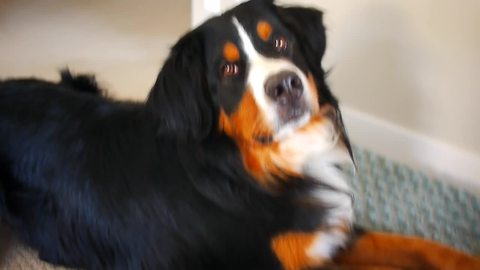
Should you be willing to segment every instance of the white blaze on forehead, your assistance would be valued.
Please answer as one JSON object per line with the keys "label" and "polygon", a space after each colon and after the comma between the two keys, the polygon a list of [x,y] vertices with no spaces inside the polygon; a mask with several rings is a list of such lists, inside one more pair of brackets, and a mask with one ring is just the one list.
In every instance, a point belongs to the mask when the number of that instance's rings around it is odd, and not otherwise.
{"label": "white blaze on forehead", "polygon": [[[313,98],[311,89],[309,89],[310,85],[306,76],[298,67],[288,60],[280,58],[269,58],[264,56],[256,50],[248,34],[245,29],[240,23],[236,17],[232,17],[232,21],[237,30],[242,43],[243,50],[247,57],[248,71],[247,84],[251,87],[255,101],[265,116],[267,121],[271,124],[274,130],[280,133],[282,127],[279,126],[279,121],[275,108],[275,104],[265,93],[265,83],[268,78],[283,71],[290,71],[296,74],[301,79],[304,90],[304,98],[308,101]],[[305,118],[301,121],[305,122]],[[291,125],[287,128],[291,128]]]}
{"label": "white blaze on forehead", "polygon": [[245,30],[236,17],[232,18],[233,23],[235,26],[241,39],[244,51],[249,58],[249,59],[253,59],[257,57],[259,55],[257,51],[255,49],[248,35]]}

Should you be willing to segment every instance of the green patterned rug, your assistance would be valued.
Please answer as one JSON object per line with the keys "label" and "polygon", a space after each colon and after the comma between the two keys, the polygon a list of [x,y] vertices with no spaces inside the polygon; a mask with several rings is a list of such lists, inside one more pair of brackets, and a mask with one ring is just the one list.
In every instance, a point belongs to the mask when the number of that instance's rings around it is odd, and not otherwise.
{"label": "green patterned rug", "polygon": [[[357,175],[352,177],[351,184],[356,193],[355,206],[355,214],[357,223],[368,229],[385,231],[411,235],[416,235],[441,242],[471,253],[480,255],[480,198],[473,195],[461,189],[446,184],[439,179],[433,179],[424,174],[389,160],[364,149],[354,147],[354,153],[358,167]],[[348,173],[353,174],[351,168]]]}

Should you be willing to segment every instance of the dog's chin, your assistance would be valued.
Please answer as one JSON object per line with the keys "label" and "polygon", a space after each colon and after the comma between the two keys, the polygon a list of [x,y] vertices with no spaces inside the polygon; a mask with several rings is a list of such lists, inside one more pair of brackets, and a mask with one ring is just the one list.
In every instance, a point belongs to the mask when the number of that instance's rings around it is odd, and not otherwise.
{"label": "dog's chin", "polygon": [[352,165],[355,169],[355,164],[351,155],[348,142],[344,141],[346,135],[342,135],[331,119],[327,118],[313,116],[308,112],[301,116],[284,124],[278,125],[277,131],[273,134],[265,134],[254,137],[254,139],[257,143],[266,147],[278,145],[282,148],[291,144],[302,149],[305,155],[317,160],[337,166],[347,166]]}
{"label": "dog's chin", "polygon": [[295,119],[291,120],[284,124],[279,124],[274,126],[277,126],[275,134],[266,134],[258,135],[254,136],[254,141],[260,144],[267,146],[275,143],[279,143],[286,138],[292,135],[298,130],[307,125],[311,119],[310,114],[305,114]]}
{"label": "dog's chin", "polygon": [[283,124],[279,125],[275,134],[272,139],[276,142],[280,142],[288,137],[293,135],[300,129],[308,125],[312,119],[311,114],[308,112],[301,116],[287,122]]}
{"label": "dog's chin", "polygon": [[318,117],[308,113],[300,117],[294,121],[291,121],[281,127],[278,131],[269,141],[271,143],[277,143],[281,149],[290,149],[289,153],[300,153],[300,156],[311,158],[327,163],[337,165],[349,165],[354,164],[353,158],[350,154],[348,143],[344,140],[346,137],[339,128],[335,125],[334,121],[327,117]]}

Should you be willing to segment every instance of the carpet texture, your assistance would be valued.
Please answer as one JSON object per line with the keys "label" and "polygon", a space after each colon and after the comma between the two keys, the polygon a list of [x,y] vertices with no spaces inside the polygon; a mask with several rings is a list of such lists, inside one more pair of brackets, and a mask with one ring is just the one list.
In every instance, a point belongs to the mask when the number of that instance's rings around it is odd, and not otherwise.
{"label": "carpet texture", "polygon": [[[351,174],[351,186],[356,191],[355,212],[357,223],[368,229],[420,236],[447,244],[470,253],[480,255],[480,199],[462,189],[456,188],[444,183],[441,179],[431,179],[424,174],[391,161],[364,149],[356,147],[354,151],[358,167],[357,175],[353,176],[353,169],[346,169],[346,173]],[[38,260],[35,252],[24,247],[17,241],[10,236],[8,231],[4,230],[0,235],[0,269],[17,270],[31,269],[48,270],[62,270],[66,268],[53,267]]]}
{"label": "carpet texture", "polygon": [[[440,179],[432,179],[422,172],[416,171],[375,154],[367,150],[355,147],[354,152],[357,164],[357,175],[351,178],[351,187],[356,191],[355,204],[355,214],[356,222],[368,229],[420,236],[447,244],[469,253],[480,255],[480,198],[460,188],[453,187],[447,184]],[[354,175],[351,169],[346,170],[350,175]]]}

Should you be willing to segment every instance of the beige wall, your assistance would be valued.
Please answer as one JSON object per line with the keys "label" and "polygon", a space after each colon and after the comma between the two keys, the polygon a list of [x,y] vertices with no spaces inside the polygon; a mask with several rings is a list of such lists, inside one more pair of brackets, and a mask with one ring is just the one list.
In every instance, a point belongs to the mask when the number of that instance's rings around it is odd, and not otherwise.
{"label": "beige wall", "polygon": [[325,11],[328,30],[329,44],[325,67],[334,68],[329,79],[333,90],[337,93],[344,105],[389,121],[413,131],[473,153],[480,154],[480,1],[475,0],[315,0],[285,0],[279,2],[288,4],[297,3],[318,7]]}
{"label": "beige wall", "polygon": [[190,28],[190,0],[143,0],[139,1],[123,0],[0,0],[0,77],[21,76],[38,76],[51,79],[58,79],[57,70],[68,65],[73,71],[96,73],[100,82],[105,85],[115,97],[143,99],[155,80],[156,75],[169,48],[181,34]]}
{"label": "beige wall", "polygon": [[[335,93],[339,96],[344,105],[375,116],[419,133],[474,153],[480,154],[480,87],[480,1],[476,0],[305,0],[280,0],[279,3],[298,3],[317,7],[325,10],[328,29],[329,44],[325,66],[334,68],[329,80]],[[172,1],[146,0],[139,1],[121,0],[2,0],[0,4],[0,77],[33,75],[53,79],[57,78],[56,70],[66,65],[79,72],[89,71],[97,73],[99,79],[116,97],[142,99],[148,91],[169,48],[180,34],[188,30],[192,13],[189,0]],[[235,0],[221,0],[221,8],[239,1]]]}

